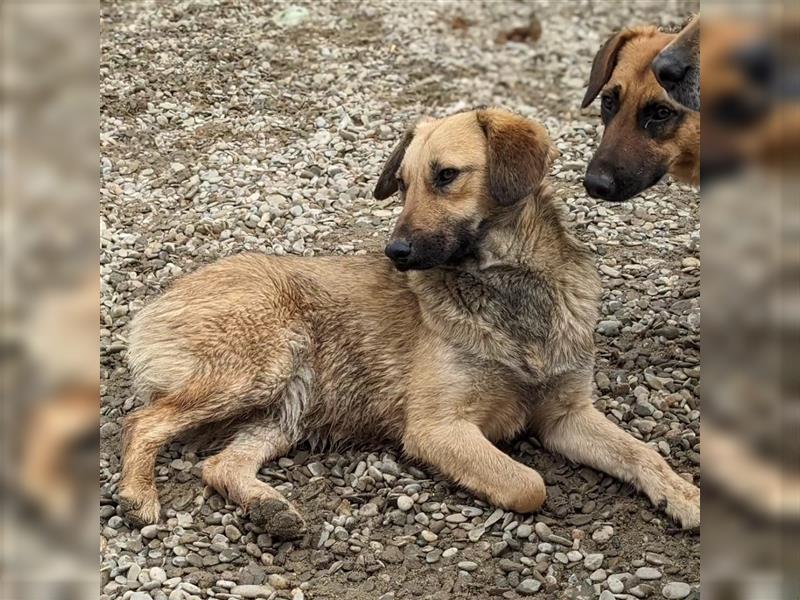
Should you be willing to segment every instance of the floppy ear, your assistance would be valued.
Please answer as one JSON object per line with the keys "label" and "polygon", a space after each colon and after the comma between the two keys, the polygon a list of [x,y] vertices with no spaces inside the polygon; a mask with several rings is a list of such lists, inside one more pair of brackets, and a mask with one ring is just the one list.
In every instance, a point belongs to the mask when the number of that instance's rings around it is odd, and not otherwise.
{"label": "floppy ear", "polygon": [[594,57],[586,92],[580,108],[585,108],[590,105],[610,78],[616,64],[618,54],[624,45],[631,39],[637,36],[640,32],[634,29],[626,29],[609,38]]}
{"label": "floppy ear", "polygon": [[381,200],[385,199],[397,192],[398,188],[398,183],[396,178],[396,174],[402,162],[405,152],[413,137],[413,128],[405,133],[402,139],[394,149],[384,166],[373,193],[374,198]]}
{"label": "floppy ear", "polygon": [[487,138],[487,178],[489,192],[498,204],[507,206],[519,201],[527,196],[538,187],[558,153],[552,145],[544,127],[535,122],[499,109],[477,110],[477,119]]}

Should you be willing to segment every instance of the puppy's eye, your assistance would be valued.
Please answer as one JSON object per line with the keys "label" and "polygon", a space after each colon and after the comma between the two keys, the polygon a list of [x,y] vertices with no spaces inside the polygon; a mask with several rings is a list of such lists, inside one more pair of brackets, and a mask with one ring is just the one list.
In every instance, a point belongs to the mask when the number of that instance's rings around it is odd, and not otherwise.
{"label": "puppy's eye", "polygon": [[653,113],[652,120],[657,121],[664,121],[668,119],[674,115],[674,111],[669,107],[665,105],[659,105]]}
{"label": "puppy's eye", "polygon": [[399,192],[401,192],[401,193],[406,191],[406,186],[404,180],[400,178],[397,178],[397,183]]}
{"label": "puppy's eye", "polygon": [[446,186],[456,179],[459,174],[459,170],[452,168],[446,168],[439,171],[436,176],[436,186],[441,187]]}
{"label": "puppy's eye", "polygon": [[602,109],[609,111],[613,111],[615,105],[615,101],[613,96],[609,95],[604,95],[601,99]]}

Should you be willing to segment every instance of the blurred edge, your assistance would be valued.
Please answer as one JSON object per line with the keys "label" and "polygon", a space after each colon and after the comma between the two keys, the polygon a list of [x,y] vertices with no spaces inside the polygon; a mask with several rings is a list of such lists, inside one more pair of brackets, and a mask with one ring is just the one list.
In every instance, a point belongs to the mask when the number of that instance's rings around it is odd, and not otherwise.
{"label": "blurred edge", "polygon": [[788,2],[703,2],[701,7],[702,229],[702,295],[703,487],[702,576],[704,597],[719,599],[800,598],[800,404],[796,371],[800,298],[800,198],[797,166],[800,161],[800,4]]}
{"label": "blurred edge", "polygon": [[85,599],[97,596],[100,578],[97,570],[99,373],[98,336],[98,186],[98,3],[90,2],[5,0],[0,7],[2,137],[2,304],[0,308],[0,371],[3,390],[0,435],[3,453],[0,465],[0,599]]}
{"label": "blurred edge", "polygon": [[[97,275],[98,55],[98,4],[93,2],[2,2],[2,214],[2,371],[3,393],[0,538],[0,590],[3,599],[89,598],[97,594],[97,417],[99,405]],[[798,598],[800,565],[800,415],[796,369],[798,336],[800,211],[798,194],[800,11],[793,3],[702,4],[703,234],[703,380],[704,402],[703,591],[710,598]],[[718,169],[721,175],[710,183],[704,175]]]}

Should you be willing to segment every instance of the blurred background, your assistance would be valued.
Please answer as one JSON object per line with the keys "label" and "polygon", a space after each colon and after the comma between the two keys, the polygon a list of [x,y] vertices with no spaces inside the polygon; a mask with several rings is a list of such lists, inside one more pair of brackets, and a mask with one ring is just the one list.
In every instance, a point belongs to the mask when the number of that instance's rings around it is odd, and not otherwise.
{"label": "blurred background", "polygon": [[98,278],[98,4],[93,2],[28,2],[12,0],[0,3],[2,74],[0,101],[2,108],[2,270],[2,305],[0,309],[0,368],[2,387],[0,498],[0,597],[4,599],[95,598],[100,584],[97,569],[98,520],[97,433],[99,401]]}
{"label": "blurred background", "polygon": [[715,598],[798,598],[800,566],[800,408],[797,372],[800,314],[800,208],[797,170],[800,142],[800,10],[797,3],[701,3],[702,230],[702,304],[703,486],[702,565],[704,592]]}
{"label": "blurred background", "polygon": [[[800,12],[794,3],[741,3],[702,2],[702,138],[703,160],[702,220],[703,520],[703,589],[708,598],[798,598],[800,565],[800,407],[796,366],[800,309],[800,214],[797,167],[800,145]],[[2,29],[2,251],[2,394],[0,497],[0,598],[92,598],[99,591],[97,453],[99,393],[98,300],[98,6],[95,2],[4,1],[0,6]]]}

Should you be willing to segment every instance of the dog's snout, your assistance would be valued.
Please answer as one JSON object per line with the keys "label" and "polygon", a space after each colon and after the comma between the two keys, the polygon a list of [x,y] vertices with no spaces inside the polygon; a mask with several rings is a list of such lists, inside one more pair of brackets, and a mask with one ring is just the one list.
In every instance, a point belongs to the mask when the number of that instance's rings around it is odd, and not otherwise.
{"label": "dog's snout", "polygon": [[652,64],[653,71],[660,85],[669,91],[682,82],[685,78],[689,65],[680,60],[676,57],[667,54],[657,57]]}
{"label": "dog's snout", "polygon": [[610,199],[615,194],[615,183],[613,178],[609,173],[602,171],[591,171],[586,174],[584,181],[585,188],[590,196],[597,199]]}
{"label": "dog's snout", "polygon": [[411,253],[411,245],[406,239],[394,239],[385,248],[385,255],[395,262],[402,262],[408,258]]}

